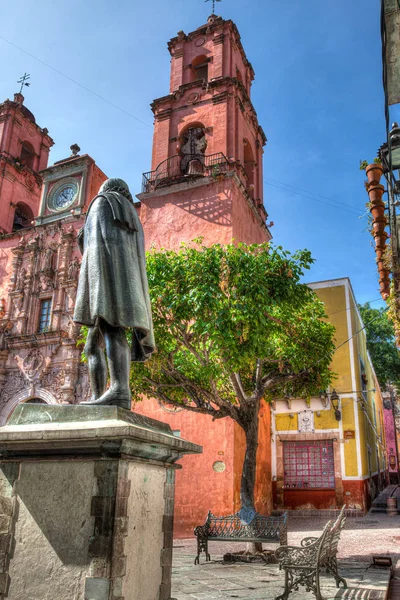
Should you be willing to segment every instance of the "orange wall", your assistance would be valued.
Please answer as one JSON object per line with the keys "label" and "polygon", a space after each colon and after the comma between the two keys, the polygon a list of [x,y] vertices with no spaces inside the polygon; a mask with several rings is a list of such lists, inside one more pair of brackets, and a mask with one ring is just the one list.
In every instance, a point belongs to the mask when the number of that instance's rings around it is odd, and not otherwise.
{"label": "orange wall", "polygon": [[[177,471],[175,499],[175,513],[174,534],[178,537],[192,536],[194,526],[204,523],[208,510],[217,515],[230,514],[240,509],[240,482],[245,450],[245,437],[243,431],[235,422],[228,418],[213,421],[211,417],[183,410],[176,413],[167,412],[154,400],[145,399],[134,407],[135,412],[149,416],[169,424],[173,430],[180,432],[180,436],[203,447],[203,454],[185,456],[179,462],[183,468]],[[260,411],[259,442],[255,491],[256,509],[263,514],[268,514],[272,507],[270,410],[268,405],[263,405]],[[213,466],[215,462],[224,462],[226,469],[222,472],[214,471]]]}
{"label": "orange wall", "polygon": [[[183,410],[174,414],[167,412],[154,400],[146,399],[134,407],[135,412],[147,415],[169,424],[174,431],[178,430],[182,438],[203,446],[203,453],[199,455],[191,455],[185,456],[178,462],[182,465],[182,469],[177,471],[176,484],[174,534],[179,537],[193,536],[193,527],[204,523],[208,510],[220,515],[232,513],[234,496],[235,450],[234,422],[228,418],[212,421],[211,417]],[[222,472],[214,471],[213,466],[215,462],[224,462],[226,469]]]}

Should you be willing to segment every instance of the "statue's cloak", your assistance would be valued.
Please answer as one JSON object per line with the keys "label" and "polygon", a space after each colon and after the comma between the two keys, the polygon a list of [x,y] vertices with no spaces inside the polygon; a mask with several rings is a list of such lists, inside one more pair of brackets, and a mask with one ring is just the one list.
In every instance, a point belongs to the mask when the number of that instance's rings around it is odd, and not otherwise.
{"label": "statue's cloak", "polygon": [[83,255],[79,279],[74,316],[74,322],[95,327],[97,318],[102,318],[112,326],[132,329],[132,361],[145,360],[154,351],[155,346],[146,268],[144,238],[143,229],[133,203],[119,192],[104,192],[94,198],[89,207],[84,227],[78,236],[78,241]]}

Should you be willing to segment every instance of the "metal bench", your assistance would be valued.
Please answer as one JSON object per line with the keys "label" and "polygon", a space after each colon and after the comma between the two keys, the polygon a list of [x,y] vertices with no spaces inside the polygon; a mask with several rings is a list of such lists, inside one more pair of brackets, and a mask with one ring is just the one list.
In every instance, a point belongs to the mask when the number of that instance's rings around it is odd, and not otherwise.
{"label": "metal bench", "polygon": [[285,571],[285,592],[274,600],[287,600],[290,593],[294,590],[298,590],[300,586],[304,586],[307,591],[312,591],[318,600],[323,600],[320,589],[320,575],[321,569],[335,577],[337,588],[341,582],[346,589],[348,583],[338,574],[337,557],[338,544],[341,531],[345,523],[344,506],[335,522],[329,521],[326,525],[320,537],[308,537],[303,539],[300,546],[282,546],[275,551],[275,556],[279,562],[279,567]]}
{"label": "metal bench", "polygon": [[194,533],[197,539],[197,555],[193,564],[199,564],[199,560],[201,552],[205,553],[207,562],[211,560],[208,550],[208,545],[209,541],[272,543],[287,544],[287,512],[280,516],[264,516],[256,513],[249,523],[244,522],[241,517],[240,513],[219,517],[214,515],[209,511],[204,525],[198,526],[194,529]]}

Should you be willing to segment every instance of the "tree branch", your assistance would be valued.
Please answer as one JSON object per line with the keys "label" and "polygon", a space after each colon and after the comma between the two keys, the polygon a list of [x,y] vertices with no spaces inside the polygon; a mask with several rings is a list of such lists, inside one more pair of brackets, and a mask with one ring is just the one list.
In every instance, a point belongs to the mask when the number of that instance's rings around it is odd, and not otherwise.
{"label": "tree branch", "polygon": [[271,377],[267,378],[268,376],[264,377],[261,381],[263,390],[263,392],[283,384],[288,383],[292,381],[301,379],[309,373],[305,372],[303,373],[293,373],[282,375],[276,375],[275,377]]}
{"label": "tree branch", "polygon": [[237,373],[234,372],[229,374],[236,396],[238,397],[240,403],[242,403],[246,402],[247,397],[243,389],[240,377],[241,376]]}
{"label": "tree branch", "polygon": [[212,417],[213,420],[223,418],[230,415],[224,413],[224,411],[220,410],[208,409],[186,404],[182,404],[177,402],[162,392],[152,391],[152,395],[156,396],[163,402],[167,404],[171,404],[178,407],[189,411],[207,415]]}

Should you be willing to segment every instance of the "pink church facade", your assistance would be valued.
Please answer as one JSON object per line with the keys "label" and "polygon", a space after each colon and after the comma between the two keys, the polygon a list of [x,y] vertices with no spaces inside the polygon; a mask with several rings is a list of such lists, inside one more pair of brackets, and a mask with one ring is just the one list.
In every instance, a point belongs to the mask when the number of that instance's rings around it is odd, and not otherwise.
{"label": "pink church facade", "polygon": [[17,93],[13,101],[7,100],[0,105],[0,229],[0,424],[4,423],[19,402],[40,402],[53,404],[63,402],[75,403],[87,397],[89,390],[86,366],[80,361],[81,349],[76,345],[80,330],[72,321],[79,270],[80,258],[75,235],[83,223],[83,216],[90,200],[106,177],[90,156],[78,154],[79,148],[73,145],[71,156],[47,168],[49,152],[53,142],[46,129],[37,124],[34,116],[24,105],[24,97]]}

